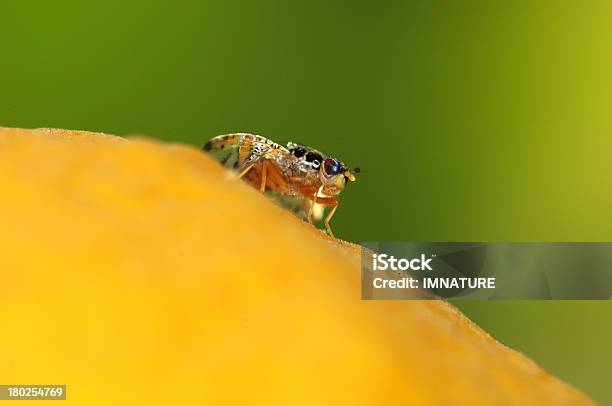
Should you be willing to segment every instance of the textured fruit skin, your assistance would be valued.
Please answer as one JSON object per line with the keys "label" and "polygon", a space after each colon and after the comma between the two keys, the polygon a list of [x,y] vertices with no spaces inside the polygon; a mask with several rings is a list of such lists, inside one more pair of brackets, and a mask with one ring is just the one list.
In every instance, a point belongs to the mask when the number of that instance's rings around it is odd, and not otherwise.
{"label": "textured fruit skin", "polygon": [[585,395],[545,372],[524,356],[496,342],[449,304],[437,301],[360,301],[359,249],[355,246],[325,238],[320,232],[277,207],[195,148],[140,139],[131,140],[91,133],[56,130],[0,129],[0,308],[3,316],[0,338],[0,383],[68,384],[68,403],[93,405],[128,404],[370,404],[533,404],[570,405],[593,404]]}

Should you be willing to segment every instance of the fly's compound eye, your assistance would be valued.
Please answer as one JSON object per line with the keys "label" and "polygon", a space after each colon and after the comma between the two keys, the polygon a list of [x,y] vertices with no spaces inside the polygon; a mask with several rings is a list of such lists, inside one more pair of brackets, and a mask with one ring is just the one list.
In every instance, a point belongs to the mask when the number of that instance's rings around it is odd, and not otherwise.
{"label": "fly's compound eye", "polygon": [[331,158],[327,158],[326,160],[325,158],[323,165],[324,165],[324,169],[326,174],[332,176],[337,175],[341,170],[341,166],[337,160]]}

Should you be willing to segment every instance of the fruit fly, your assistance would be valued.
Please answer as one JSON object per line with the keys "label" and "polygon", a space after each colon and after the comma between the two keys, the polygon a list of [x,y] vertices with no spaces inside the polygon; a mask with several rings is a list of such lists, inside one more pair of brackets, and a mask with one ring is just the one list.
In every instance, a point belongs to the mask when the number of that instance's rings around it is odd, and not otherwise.
{"label": "fruit fly", "polygon": [[225,166],[237,172],[238,176],[262,192],[270,191],[278,195],[297,199],[302,205],[306,219],[312,224],[314,216],[321,219],[323,206],[331,208],[324,221],[328,234],[334,236],[329,224],[339,205],[337,198],[348,182],[356,180],[353,173],[359,173],[359,168],[350,170],[340,161],[312,148],[290,142],[285,147],[261,136],[247,133],[234,133],[215,137],[204,144],[203,150],[209,152]]}

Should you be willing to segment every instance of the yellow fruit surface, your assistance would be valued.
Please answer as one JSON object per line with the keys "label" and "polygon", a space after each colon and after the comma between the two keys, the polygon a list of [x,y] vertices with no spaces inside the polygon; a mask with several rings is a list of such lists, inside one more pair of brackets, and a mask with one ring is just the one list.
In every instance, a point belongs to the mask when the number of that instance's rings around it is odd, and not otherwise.
{"label": "yellow fruit surface", "polygon": [[0,129],[0,384],[67,384],[68,404],[97,405],[142,404],[186,405],[190,404],[337,405],[437,404],[572,405],[592,404],[588,397],[546,372],[529,359],[495,341],[452,306],[440,301],[360,301],[359,250],[355,246],[325,238],[322,233],[276,206],[193,147],[76,131]]}

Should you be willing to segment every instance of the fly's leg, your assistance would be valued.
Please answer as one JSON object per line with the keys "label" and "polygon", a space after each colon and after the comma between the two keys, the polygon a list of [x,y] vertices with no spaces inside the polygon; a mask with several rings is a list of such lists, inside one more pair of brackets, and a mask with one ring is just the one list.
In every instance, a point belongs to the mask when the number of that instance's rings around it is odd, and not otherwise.
{"label": "fly's leg", "polygon": [[267,184],[268,166],[268,160],[264,156],[248,164],[242,169],[240,171],[237,178],[241,178],[244,176],[257,164],[261,164],[261,179],[259,187],[260,192],[265,192]]}
{"label": "fly's leg", "polygon": [[324,224],[326,228],[328,233],[331,237],[335,238],[329,223],[336,211],[339,205],[339,201],[335,201],[337,202],[333,205],[333,207],[327,216],[324,221]]}
{"label": "fly's leg", "polygon": [[268,167],[267,163],[268,164],[267,160],[263,160],[262,165],[262,172],[261,179],[260,192],[263,193],[265,192],[266,187],[267,173]]}
{"label": "fly's leg", "polygon": [[323,187],[322,185],[313,196],[312,199],[309,209],[307,218],[309,223],[312,224],[312,216],[314,207],[316,202],[317,202],[317,198],[320,192],[322,191]]}
{"label": "fly's leg", "polygon": [[310,206],[308,212],[307,219],[310,224],[312,224],[312,215],[314,207],[314,206],[316,199],[316,195],[310,202]]}
{"label": "fly's leg", "polygon": [[255,163],[251,163],[251,164],[247,166],[239,173],[238,178],[241,178],[247,173],[251,170]]}
{"label": "fly's leg", "polygon": [[324,224],[329,235],[335,238],[333,232],[329,223],[334,215],[339,205],[339,201],[332,197],[319,197],[319,193],[322,189],[321,187],[312,200],[310,209],[308,215],[308,220],[312,225],[312,214],[313,208],[315,204],[319,204],[332,207],[331,210],[326,217],[324,221]]}

